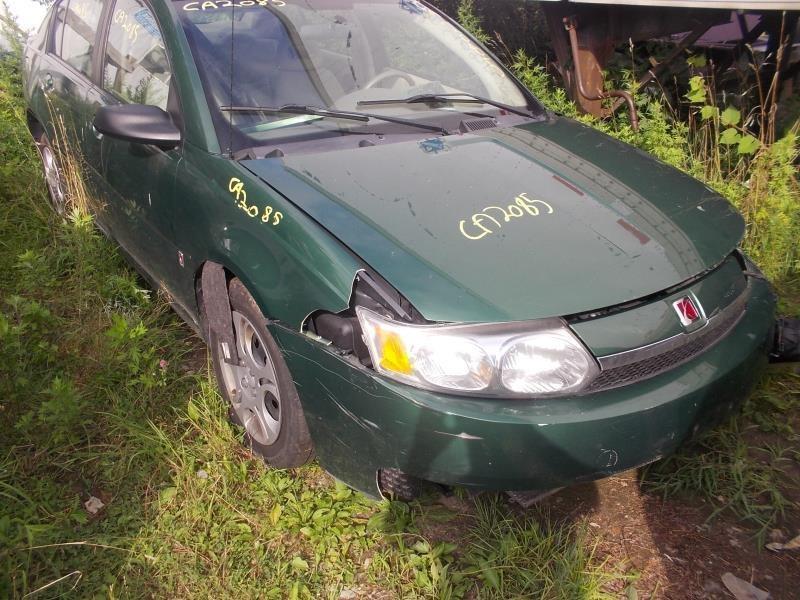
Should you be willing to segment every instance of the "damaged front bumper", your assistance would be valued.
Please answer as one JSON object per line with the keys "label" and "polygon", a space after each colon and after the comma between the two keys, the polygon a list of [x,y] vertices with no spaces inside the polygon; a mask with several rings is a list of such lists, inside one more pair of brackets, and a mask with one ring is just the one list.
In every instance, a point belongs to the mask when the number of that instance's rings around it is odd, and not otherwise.
{"label": "damaged front bumper", "polygon": [[501,490],[547,489],[599,478],[654,461],[674,451],[686,439],[730,414],[750,392],[765,364],[772,346],[775,302],[767,282],[755,279],[745,315],[722,341],[687,363],[645,381],[623,387],[572,398],[521,400],[467,398],[434,393],[392,382],[307,337],[277,325],[270,326],[283,351],[298,390],[319,461],[333,476],[368,494],[377,496],[376,473],[381,468],[396,468],[415,477],[438,483]]}

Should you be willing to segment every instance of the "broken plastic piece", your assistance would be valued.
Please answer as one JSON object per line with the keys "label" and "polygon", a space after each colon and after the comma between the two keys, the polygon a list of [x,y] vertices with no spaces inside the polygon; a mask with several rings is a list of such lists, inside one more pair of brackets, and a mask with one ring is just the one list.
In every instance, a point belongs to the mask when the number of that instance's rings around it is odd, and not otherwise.
{"label": "broken plastic piece", "polygon": [[774,344],[770,357],[771,362],[781,363],[782,362],[796,362],[800,361],[800,319],[795,319],[782,317],[777,320]]}
{"label": "broken plastic piece", "polygon": [[547,490],[512,491],[505,492],[509,496],[510,500],[525,509],[527,509],[544,499],[558,492],[563,488],[560,487]]}
{"label": "broken plastic piece", "polygon": [[756,587],[748,582],[741,579],[735,576],[730,572],[726,572],[722,577],[722,582],[731,594],[738,600],[767,600],[772,597],[769,592]]}
{"label": "broken plastic piece", "polygon": [[766,548],[774,552],[777,552],[791,550],[796,550],[800,549],[800,535],[798,535],[788,542],[784,543],[777,542],[773,542],[766,544]]}
{"label": "broken plastic piece", "polygon": [[90,497],[84,504],[85,508],[90,515],[96,515],[99,511],[103,509],[105,505],[102,500],[94,496],[90,496]]}

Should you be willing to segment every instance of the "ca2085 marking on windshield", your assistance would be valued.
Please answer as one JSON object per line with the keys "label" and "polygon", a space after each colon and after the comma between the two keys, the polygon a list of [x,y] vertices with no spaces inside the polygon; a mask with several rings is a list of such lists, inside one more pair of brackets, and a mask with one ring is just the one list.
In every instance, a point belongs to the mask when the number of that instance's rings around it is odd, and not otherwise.
{"label": "ca2085 marking on windshield", "polygon": [[286,6],[285,0],[239,0],[235,2],[231,0],[207,0],[200,2],[201,1],[190,2],[182,6],[184,11],[200,11],[213,10],[230,7],[241,8],[272,6],[280,8]]}
{"label": "ca2085 marking on windshield", "polygon": [[482,212],[473,214],[469,222],[465,220],[459,221],[459,228],[462,235],[469,240],[479,240],[500,230],[504,224],[514,219],[530,216],[536,217],[542,214],[553,214],[554,210],[550,204],[542,200],[528,198],[527,193],[522,193],[515,197],[515,202],[504,208],[500,206],[486,206]]}
{"label": "ca2085 marking on windshield", "polygon": [[267,205],[261,210],[257,205],[248,205],[247,200],[247,193],[244,187],[244,183],[239,179],[234,177],[230,179],[228,188],[239,208],[252,218],[256,218],[260,215],[261,222],[265,224],[271,224],[273,227],[279,225],[283,217],[283,213],[279,211],[274,210],[272,206]]}

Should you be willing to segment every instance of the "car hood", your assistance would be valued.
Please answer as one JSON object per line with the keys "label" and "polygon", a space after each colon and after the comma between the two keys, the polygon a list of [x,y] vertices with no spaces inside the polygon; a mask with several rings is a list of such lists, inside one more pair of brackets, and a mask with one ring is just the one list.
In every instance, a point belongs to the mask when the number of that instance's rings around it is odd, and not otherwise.
{"label": "car hood", "polygon": [[247,161],[241,163],[317,221],[406,296],[423,315],[433,321],[473,322],[522,320],[582,313],[639,299],[671,287],[719,264],[739,243],[745,230],[743,220],[727,201],[711,189],[633,147],[570,120],[554,116],[542,122],[442,138]]}

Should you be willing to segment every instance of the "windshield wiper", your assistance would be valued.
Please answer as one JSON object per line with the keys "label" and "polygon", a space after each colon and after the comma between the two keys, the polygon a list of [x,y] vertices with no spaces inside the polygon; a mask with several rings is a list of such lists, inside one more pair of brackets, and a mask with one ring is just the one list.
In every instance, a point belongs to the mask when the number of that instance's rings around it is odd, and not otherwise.
{"label": "windshield wiper", "polygon": [[355,113],[337,111],[304,105],[297,105],[292,104],[279,107],[251,106],[219,106],[220,110],[226,112],[249,113],[257,113],[261,112],[266,113],[277,114],[281,113],[307,115],[336,118],[366,122],[370,120],[368,116]]}
{"label": "windshield wiper", "polygon": [[248,106],[219,106],[220,110],[226,112],[255,113],[259,112],[277,114],[283,113],[290,114],[309,115],[366,122],[372,119],[421,128],[438,132],[444,135],[449,135],[449,131],[440,126],[432,125],[398,117],[359,112],[341,111],[306,105],[288,104],[278,107]]}
{"label": "windshield wiper", "polygon": [[466,103],[485,104],[497,107],[512,113],[531,118],[535,118],[534,115],[524,110],[496,101],[483,97],[463,92],[456,93],[432,94],[421,94],[402,99],[368,100],[358,102],[357,106],[371,106],[397,104],[436,103]]}

